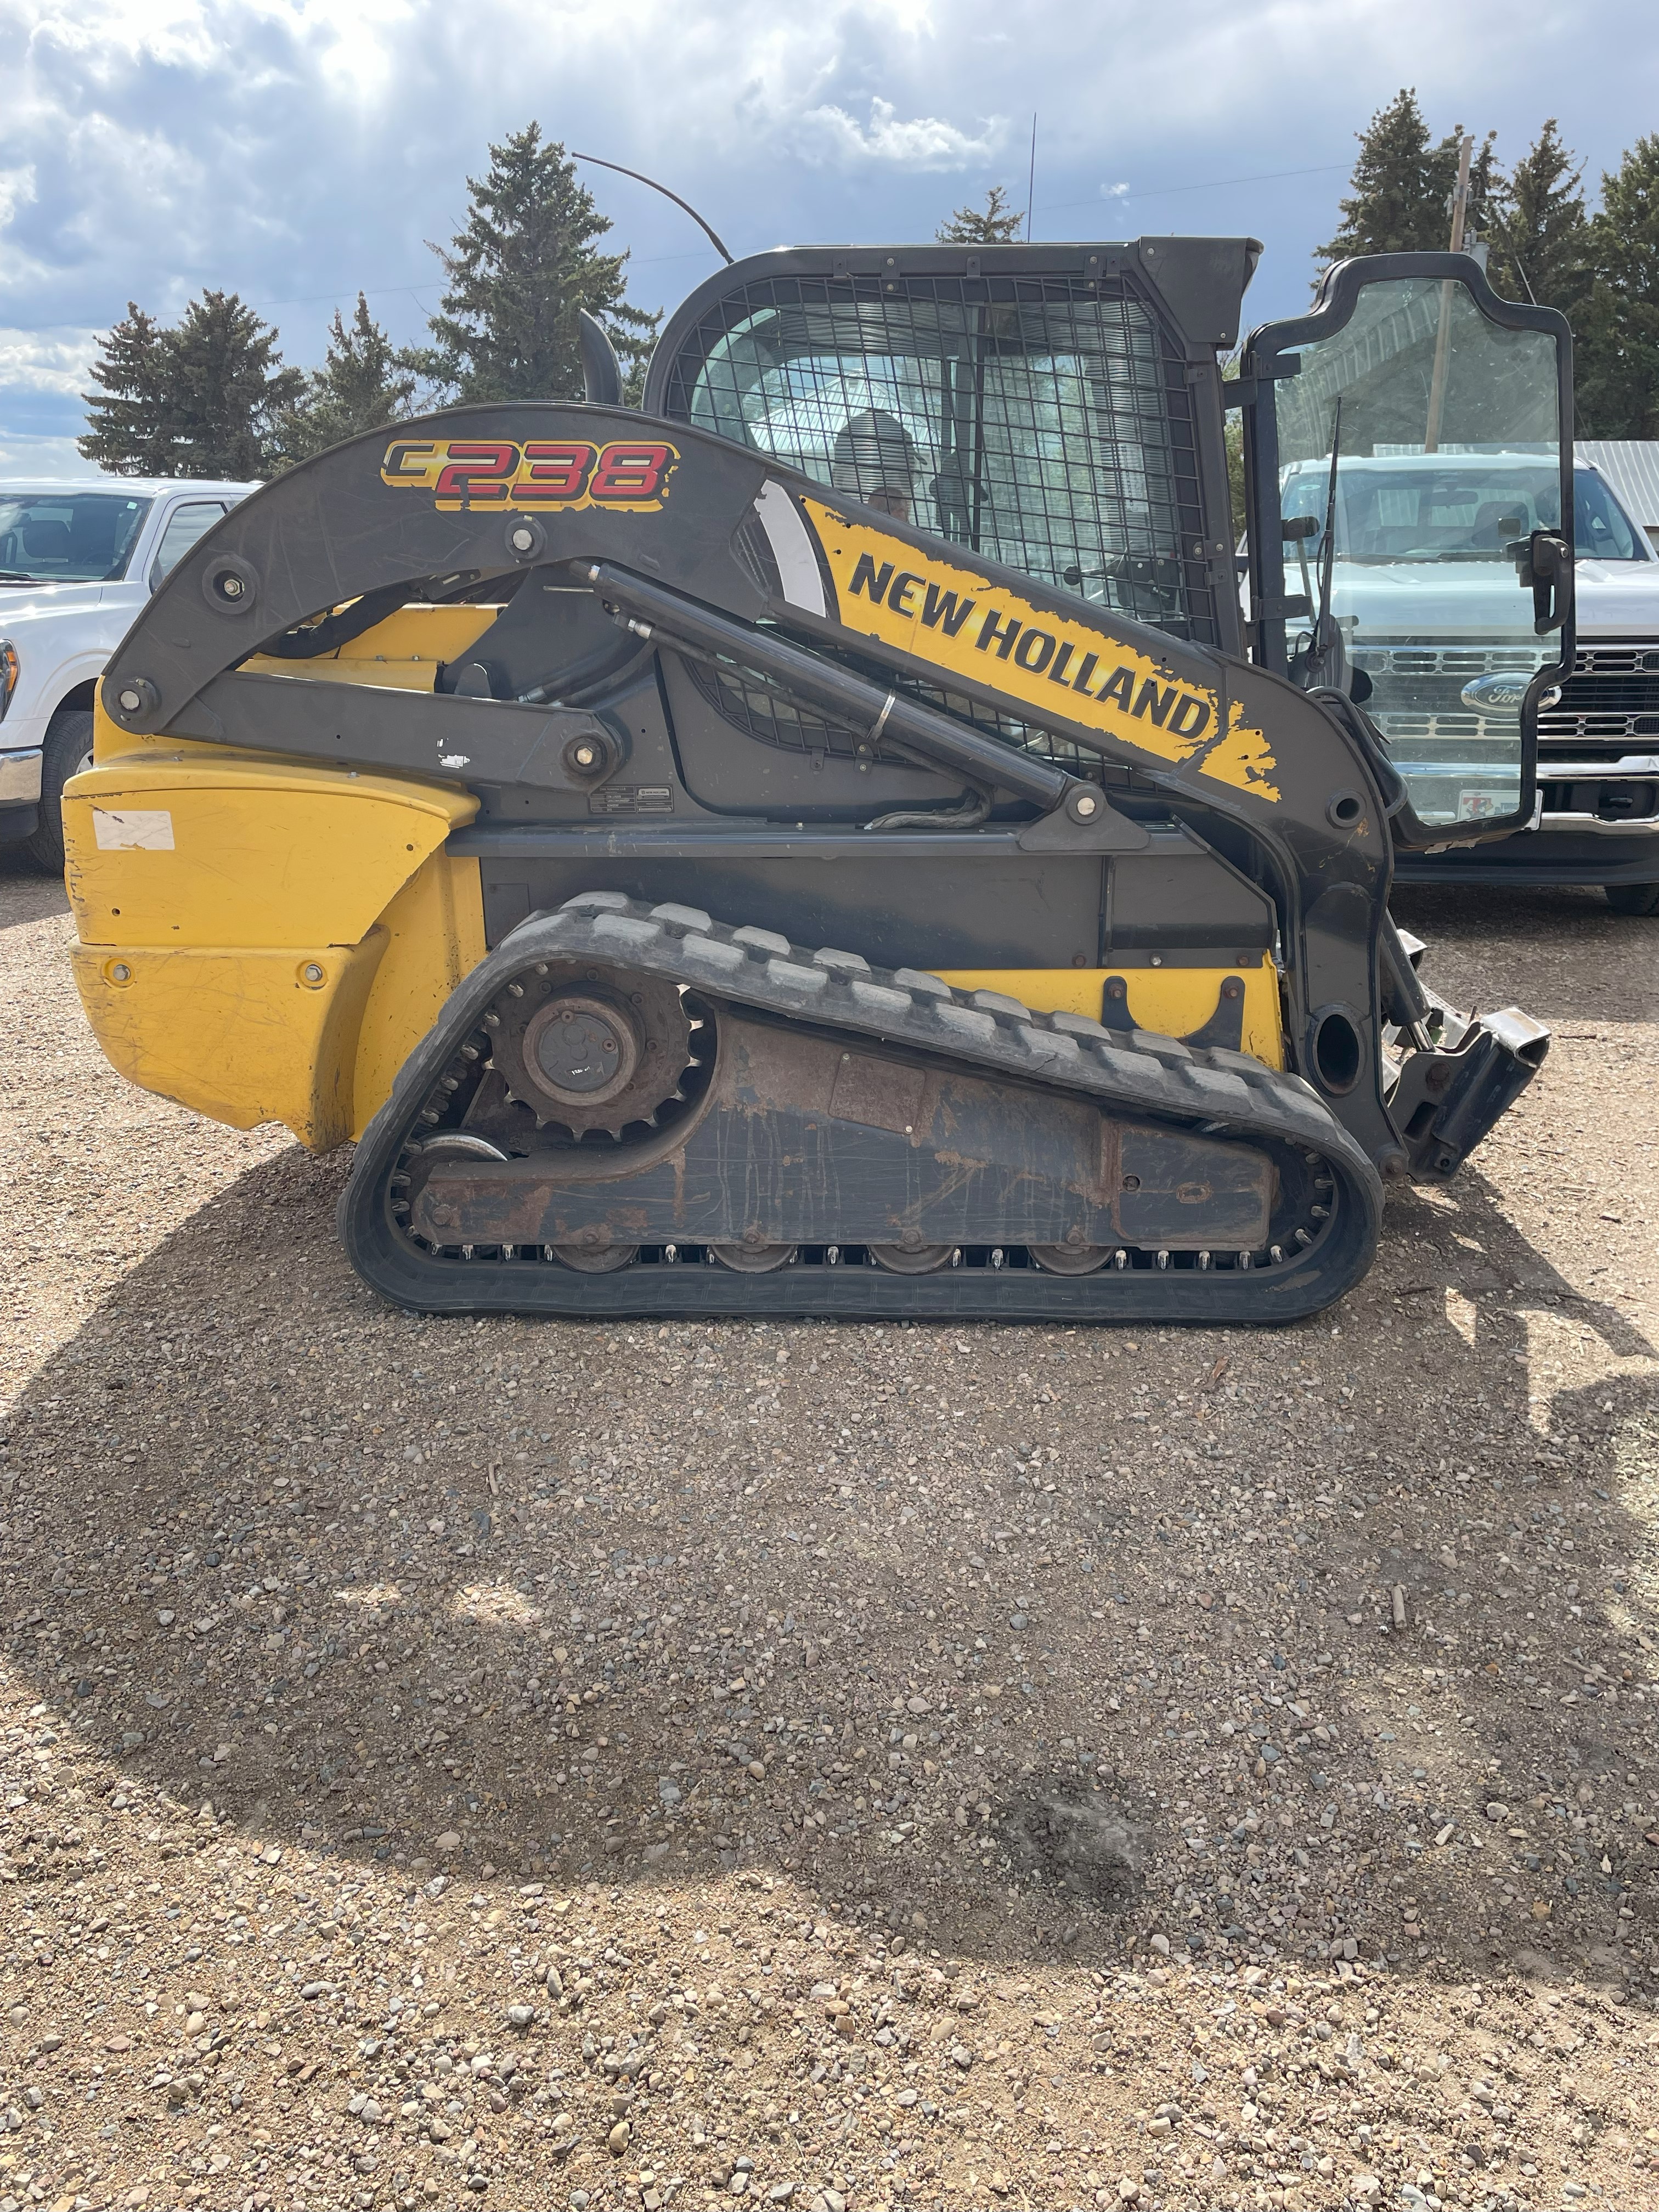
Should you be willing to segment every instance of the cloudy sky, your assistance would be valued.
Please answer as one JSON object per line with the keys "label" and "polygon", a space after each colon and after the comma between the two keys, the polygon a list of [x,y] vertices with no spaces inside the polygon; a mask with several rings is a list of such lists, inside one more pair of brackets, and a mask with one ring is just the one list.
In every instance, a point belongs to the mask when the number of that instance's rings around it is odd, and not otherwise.
{"label": "cloudy sky", "polygon": [[[0,109],[0,467],[71,466],[90,350],[130,299],[168,319],[204,286],[237,289],[281,328],[286,358],[308,366],[320,356],[329,315],[360,289],[397,339],[417,337],[439,295],[428,240],[452,234],[490,141],[535,117],[550,137],[658,175],[699,206],[738,254],[783,242],[925,240],[953,205],[1000,181],[1024,206],[1033,112],[1037,118],[1035,235],[1101,240],[1167,231],[1254,233],[1269,249],[1249,304],[1256,320],[1304,304],[1311,249],[1331,231],[1359,127],[1403,82],[1415,84],[1433,130],[1495,128],[1512,159],[1553,112],[1594,180],[1638,134],[1659,127],[1659,9],[1638,0],[1188,0],[1154,6],[1120,0],[912,0],[903,9],[822,0],[0,0],[6,87]],[[596,197],[633,254],[633,296],[646,307],[673,303],[716,263],[685,217],[644,188],[592,171]]]}

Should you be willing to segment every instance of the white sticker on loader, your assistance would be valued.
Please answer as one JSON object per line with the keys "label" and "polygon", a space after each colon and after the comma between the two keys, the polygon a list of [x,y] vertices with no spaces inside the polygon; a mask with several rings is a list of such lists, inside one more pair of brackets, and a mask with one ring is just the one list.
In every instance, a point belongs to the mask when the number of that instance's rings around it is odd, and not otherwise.
{"label": "white sticker on loader", "polygon": [[94,806],[93,812],[95,842],[100,850],[133,849],[173,850],[174,843],[172,813],[165,810],[112,810]]}

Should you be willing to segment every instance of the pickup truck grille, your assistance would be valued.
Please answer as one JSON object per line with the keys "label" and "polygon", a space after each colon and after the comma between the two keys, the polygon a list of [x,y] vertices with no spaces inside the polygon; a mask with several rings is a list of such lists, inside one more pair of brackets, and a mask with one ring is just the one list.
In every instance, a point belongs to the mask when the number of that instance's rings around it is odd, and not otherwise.
{"label": "pickup truck grille", "polygon": [[1659,748],[1659,641],[1638,640],[1595,640],[1578,645],[1573,669],[1559,702],[1540,713],[1540,761],[1618,759],[1628,751],[1652,752]]}
{"label": "pickup truck grille", "polygon": [[[1461,696],[1464,686],[1478,677],[1508,671],[1534,672],[1548,659],[1548,646],[1401,641],[1370,641],[1355,648],[1352,658],[1371,677],[1375,692],[1370,711],[1391,738],[1463,737],[1476,741],[1515,737],[1513,715],[1486,715],[1467,707]],[[1598,744],[1616,756],[1632,739],[1645,741],[1638,749],[1650,752],[1659,734],[1659,641],[1650,639],[1582,641],[1559,702],[1540,711],[1540,757],[1592,757]]]}
{"label": "pickup truck grille", "polygon": [[1532,674],[1548,657],[1546,646],[1520,640],[1447,641],[1403,639],[1368,639],[1352,647],[1352,662],[1370,676],[1374,690],[1365,706],[1386,738],[1417,813],[1426,823],[1445,823],[1512,813],[1520,799],[1520,728],[1515,713],[1483,712],[1463,699],[1464,688],[1474,679],[1502,673]]}
{"label": "pickup truck grille", "polygon": [[[1474,678],[1503,672],[1534,672],[1551,659],[1551,641],[1436,642],[1370,640],[1354,648],[1353,661],[1370,676],[1374,689],[1367,708],[1382,730],[1419,816],[1426,822],[1449,822],[1513,810],[1519,799],[1519,722],[1515,713],[1482,712],[1465,701],[1463,690]],[[1580,644],[1559,698],[1540,712],[1538,773],[1543,819],[1568,824],[1638,825],[1659,823],[1659,640],[1595,639]]]}
{"label": "pickup truck grille", "polygon": [[1546,650],[1524,645],[1471,642],[1446,643],[1408,641],[1366,642],[1357,647],[1352,658],[1376,678],[1454,682],[1459,687],[1478,676],[1511,670],[1535,671],[1547,659]]}

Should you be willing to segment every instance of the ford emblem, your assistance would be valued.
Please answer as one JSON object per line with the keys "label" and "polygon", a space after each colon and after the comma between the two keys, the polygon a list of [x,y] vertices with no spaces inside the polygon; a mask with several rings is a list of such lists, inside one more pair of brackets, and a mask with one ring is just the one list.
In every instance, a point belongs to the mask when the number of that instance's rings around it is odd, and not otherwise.
{"label": "ford emblem", "polygon": [[1461,697],[1465,705],[1485,714],[1518,714],[1532,678],[1529,671],[1498,671],[1471,680],[1462,688]]}

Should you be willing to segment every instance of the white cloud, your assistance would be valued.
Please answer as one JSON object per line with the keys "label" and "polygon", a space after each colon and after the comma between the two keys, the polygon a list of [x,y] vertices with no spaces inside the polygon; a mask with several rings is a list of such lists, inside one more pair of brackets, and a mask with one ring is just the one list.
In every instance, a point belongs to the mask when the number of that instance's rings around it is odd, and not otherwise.
{"label": "white cloud", "polygon": [[73,437],[8,434],[0,430],[0,477],[98,477],[101,471],[79,454]]}
{"label": "white cloud", "polygon": [[[550,137],[658,175],[702,210],[740,254],[788,240],[927,239],[956,201],[1000,183],[1023,206],[1030,116],[1039,112],[1035,220],[1038,237],[1133,226],[1255,234],[1269,245],[1252,311],[1291,313],[1305,298],[1309,248],[1328,233],[1357,131],[1403,81],[1415,81],[1431,130],[1498,127],[1500,157],[1512,161],[1552,112],[1594,180],[1652,120],[1641,71],[1606,72],[1601,52],[1650,50],[1652,0],[1598,0],[1598,41],[1553,0],[1192,0],[1183,11],[1100,0],[1081,40],[1072,0],[1030,0],[1015,20],[998,0],[927,0],[902,11],[845,0],[0,0],[0,50],[6,57],[4,152],[0,158],[0,295],[5,322],[44,349],[0,367],[0,428],[65,435],[79,427],[78,373],[61,349],[120,317],[131,298],[168,320],[206,286],[235,289],[280,324],[284,358],[302,365],[321,357],[329,313],[362,288],[398,342],[419,337],[442,284],[424,241],[450,237],[465,213],[465,177],[485,167],[488,146],[535,117]],[[637,184],[588,173],[642,305],[672,304],[714,263],[684,216]],[[1310,106],[1297,64],[1316,41],[1325,94]],[[1164,105],[1125,87],[1179,83],[1180,130]],[[1257,173],[1301,168],[1318,173],[1273,182]]]}
{"label": "white cloud", "polygon": [[33,164],[0,170],[0,229],[10,223],[18,207],[36,198],[36,172]]}
{"label": "white cloud", "polygon": [[32,331],[0,327],[0,397],[9,392],[30,392],[78,396],[88,380],[90,366],[100,344],[100,334],[91,330]]}
{"label": "white cloud", "polygon": [[839,106],[825,105],[807,111],[799,119],[829,159],[885,164],[896,168],[928,171],[959,170],[989,161],[1001,148],[1006,130],[1002,118],[986,118],[977,137],[945,120],[927,116],[901,122],[892,102],[872,96],[868,128],[863,128]]}

